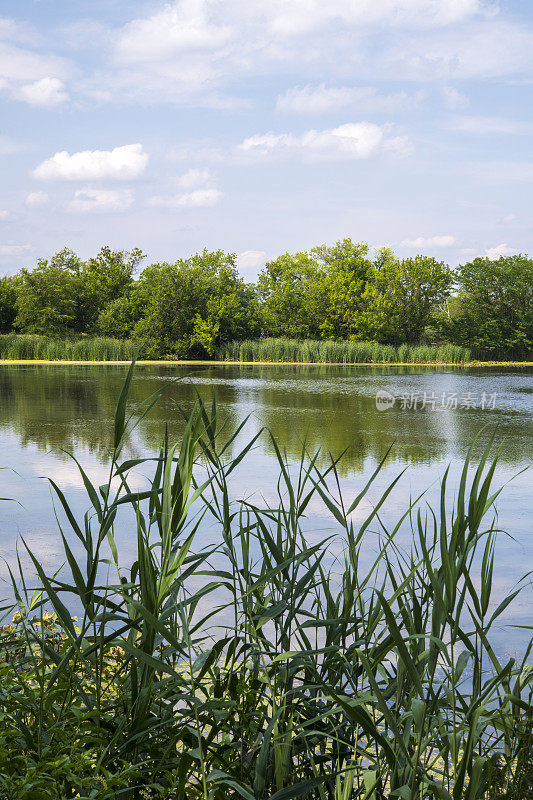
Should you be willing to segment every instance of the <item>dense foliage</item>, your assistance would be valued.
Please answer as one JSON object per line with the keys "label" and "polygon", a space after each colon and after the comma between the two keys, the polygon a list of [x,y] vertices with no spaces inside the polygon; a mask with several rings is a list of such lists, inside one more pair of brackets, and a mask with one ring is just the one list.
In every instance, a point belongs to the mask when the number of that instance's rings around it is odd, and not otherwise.
{"label": "dense foliage", "polygon": [[459,343],[467,343],[479,351],[499,357],[511,354],[522,358],[533,352],[533,261],[524,255],[513,255],[493,261],[479,258],[458,268],[457,281],[459,288],[457,307],[449,317],[442,320],[442,334]]}
{"label": "dense foliage", "polygon": [[[496,604],[492,585],[497,531],[492,484],[497,461],[489,461],[490,441],[475,468],[470,450],[452,509],[444,475],[439,509],[422,508],[414,497],[390,529],[385,522],[388,497],[398,477],[375,504],[367,504],[367,493],[379,469],[356,498],[343,498],[335,464],[320,470],[316,455],[291,466],[272,439],[279,466],[278,497],[268,504],[237,498],[231,487],[256,439],[237,449],[238,429],[230,436],[214,402],[209,410],[199,400],[189,417],[180,445],[164,444],[155,460],[122,460],[130,372],[117,406],[107,482],[96,488],[80,467],[91,510],[80,520],[54,481],[65,568],[49,577],[37,557],[28,552],[37,576],[34,584],[23,571],[13,582],[16,605],[5,604],[0,640],[0,799],[5,800],[112,800],[172,800],[389,800],[525,800],[532,784],[533,727],[531,642],[519,661],[502,659],[491,635],[522,586]],[[114,535],[129,524],[137,548],[133,564],[122,565]],[[323,506],[326,533],[305,532],[306,508]],[[152,397],[131,415],[130,431],[153,402]],[[196,536],[203,519],[212,534],[202,548]],[[143,491],[138,480],[151,464],[151,477]]]}
{"label": "dense foliage", "polygon": [[266,264],[255,285],[246,283],[237,271],[235,254],[205,251],[175,262],[150,264],[138,274],[144,255],[140,250],[114,251],[107,247],[85,262],[67,248],[10,278],[0,279],[0,333],[15,332],[61,338],[79,335],[129,340],[141,346],[146,357],[213,357],[228,345],[267,337],[325,342],[371,342],[387,346],[427,344],[471,347],[475,356],[527,358],[533,350],[533,261],[526,256],[503,257],[495,261],[479,258],[454,270],[446,264],[424,255],[399,260],[388,248],[373,253],[367,244],[345,239],[332,246],[318,246],[306,252],[286,253]]}

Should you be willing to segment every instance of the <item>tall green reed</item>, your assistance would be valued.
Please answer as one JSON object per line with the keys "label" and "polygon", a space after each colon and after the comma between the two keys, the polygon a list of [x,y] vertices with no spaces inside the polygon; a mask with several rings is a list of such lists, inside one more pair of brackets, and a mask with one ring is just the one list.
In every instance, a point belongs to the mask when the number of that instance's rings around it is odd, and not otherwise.
{"label": "tall green reed", "polygon": [[53,338],[36,335],[2,334],[0,338],[0,359],[17,360],[34,359],[38,360],[95,361],[131,361],[135,351],[135,345],[130,341],[103,337]]}
{"label": "tall green reed", "polygon": [[414,345],[404,344],[397,347],[372,342],[356,341],[334,341],[296,340],[281,338],[265,338],[267,339],[231,342],[220,347],[216,357],[222,360],[247,362],[248,361],[355,364],[380,363],[442,363],[457,364],[471,361],[471,351],[467,348],[451,345]]}
{"label": "tall green reed", "polygon": [[[43,797],[140,797],[269,800],[303,797],[321,800],[519,799],[531,776],[533,671],[530,662],[531,642],[520,661],[500,659],[492,640],[493,629],[525,583],[494,607],[493,579],[497,538],[493,510],[499,491],[491,489],[498,460],[490,439],[476,465],[470,448],[451,509],[445,473],[438,507],[425,511],[412,499],[392,528],[385,527],[383,513],[401,475],[386,488],[365,517],[363,509],[388,453],[356,497],[345,500],[334,460],[325,470],[303,449],[299,465],[290,465],[274,438],[270,439],[279,470],[276,502],[262,503],[236,498],[233,487],[258,436],[238,448],[245,421],[230,435],[214,400],[209,407],[198,398],[178,446],[165,441],[155,458],[127,460],[121,455],[129,433],[157,400],[154,396],[127,416],[127,400],[133,364],[117,406],[107,482],[97,488],[77,462],[91,510],[79,521],[59,486],[50,481],[57,499],[65,568],[51,577],[27,547],[39,581],[31,589],[19,562],[19,578],[13,577],[17,616],[4,632],[0,676],[0,710],[9,734],[0,744],[8,757],[0,767],[0,792],[48,791]],[[337,530],[309,541],[305,521],[311,504],[320,503]],[[131,565],[122,566],[116,536],[118,525],[136,537],[136,558]],[[152,475],[145,490],[131,490],[132,476],[152,465]],[[197,535],[207,521],[217,533],[214,543],[203,546]],[[410,547],[401,546],[399,533],[411,529]],[[369,538],[377,547],[368,564]],[[71,620],[75,605],[80,619]]]}

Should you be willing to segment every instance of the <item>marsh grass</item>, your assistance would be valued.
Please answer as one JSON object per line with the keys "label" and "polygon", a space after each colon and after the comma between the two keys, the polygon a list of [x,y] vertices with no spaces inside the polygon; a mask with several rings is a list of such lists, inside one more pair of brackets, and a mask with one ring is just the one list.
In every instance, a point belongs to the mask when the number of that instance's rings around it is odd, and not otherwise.
{"label": "marsh grass", "polygon": [[218,349],[217,358],[230,361],[251,362],[256,361],[273,362],[329,363],[346,364],[393,363],[434,363],[461,364],[471,360],[471,353],[469,349],[453,345],[417,345],[403,344],[398,347],[369,342],[297,340],[280,338],[267,338],[259,340],[234,341]]}
{"label": "marsh grass", "polygon": [[0,359],[13,360],[43,360],[54,361],[58,360],[75,361],[130,361],[134,355],[135,347],[131,341],[102,337],[94,337],[82,336],[74,338],[52,338],[36,335],[5,334],[0,336]]}
{"label": "marsh grass", "polygon": [[[278,443],[271,439],[279,470],[277,502],[263,505],[233,499],[227,482],[237,478],[255,439],[231,456],[245,422],[229,436],[214,400],[210,408],[198,399],[179,445],[164,442],[156,459],[123,459],[125,438],[158,398],[151,398],[127,418],[126,407],[133,364],[117,406],[107,482],[95,487],[78,464],[91,511],[78,520],[59,486],[50,481],[56,496],[65,569],[50,577],[28,549],[38,580],[31,586],[21,566],[12,576],[16,608],[6,603],[0,669],[0,796],[4,798],[179,798],[183,800],[287,800],[306,797],[315,800],[489,800],[524,800],[531,776],[533,686],[529,644],[521,661],[501,659],[493,645],[493,630],[524,584],[498,604],[493,601],[493,581],[497,541],[493,505],[499,491],[491,489],[497,464],[490,440],[476,465],[469,451],[452,506],[444,474],[439,506],[431,510],[409,502],[393,529],[381,522],[397,477],[365,517],[361,510],[383,462],[356,497],[344,497],[334,461],[323,471],[304,451],[298,468],[290,467]],[[309,542],[304,532],[306,509],[319,501],[337,529],[322,540]],[[135,563],[122,565],[114,536],[118,515],[136,544]],[[203,548],[196,534],[204,517],[218,530],[217,542]],[[130,476],[152,469],[147,491],[130,491]],[[407,526],[412,531],[408,548],[400,547],[397,534]],[[369,536],[378,545],[371,565],[366,568]]]}

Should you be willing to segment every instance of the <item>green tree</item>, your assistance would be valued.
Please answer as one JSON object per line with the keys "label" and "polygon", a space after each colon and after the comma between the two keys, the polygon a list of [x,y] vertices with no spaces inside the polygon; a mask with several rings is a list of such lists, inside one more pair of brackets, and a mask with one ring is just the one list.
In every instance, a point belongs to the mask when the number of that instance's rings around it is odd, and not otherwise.
{"label": "green tree", "polygon": [[39,259],[34,270],[22,269],[20,273],[16,303],[17,311],[15,326],[26,333],[35,333],[47,335],[64,335],[75,327],[79,299],[80,277],[83,262],[70,250],[65,248],[50,259]]}
{"label": "green tree", "polygon": [[324,318],[325,308],[322,274],[318,262],[309,252],[298,252],[294,254],[286,253],[266,264],[258,279],[257,289],[258,295],[263,305],[264,326],[269,336],[286,336],[299,339],[310,338],[318,338],[320,334],[320,326]]}
{"label": "green tree", "polygon": [[180,260],[173,264],[164,263],[151,265],[142,272],[138,288],[142,316],[135,326],[134,337],[143,344],[146,355],[162,356],[170,353],[182,357],[193,355],[212,355],[216,346],[225,342],[258,335],[260,327],[258,306],[253,289],[239,277],[235,264],[235,255],[221,251],[209,252],[205,250],[187,259]]}
{"label": "green tree", "polygon": [[511,356],[521,358],[533,352],[533,261],[525,253],[496,259],[479,258],[458,267],[456,277],[459,288],[457,306],[453,318],[442,320],[442,331],[452,342],[467,343],[482,354],[489,354],[495,357]]}
{"label": "green tree", "polygon": [[13,327],[17,313],[16,301],[17,295],[17,287],[18,281],[17,277],[4,277],[0,279],[0,333],[7,333],[11,331]]}
{"label": "green tree", "polygon": [[136,285],[134,283],[128,293],[107,304],[100,312],[96,321],[95,330],[99,335],[122,339],[130,338],[137,323],[142,315],[139,293],[136,289]]}
{"label": "green tree", "polygon": [[[122,298],[128,296],[134,281],[134,273],[145,256],[140,249],[135,248],[130,251],[115,251],[105,245],[95,257],[89,259],[82,267],[79,274],[80,280],[80,285],[77,303],[76,329],[81,332],[92,332],[100,329],[99,315],[103,313],[108,305],[114,304]],[[122,306],[119,302],[119,307],[123,308],[128,305],[127,301]]]}
{"label": "green tree", "polygon": [[324,277],[322,290],[326,301],[324,317],[320,325],[322,337],[342,340],[352,337],[357,329],[357,321],[362,311],[364,294],[378,264],[386,258],[388,251],[380,251],[375,262],[369,257],[370,249],[367,243],[355,243],[350,239],[345,239],[330,247],[322,246],[315,248],[311,251],[312,256],[317,259]]}
{"label": "green tree", "polygon": [[307,252],[287,253],[266,264],[258,280],[258,294],[263,304],[265,325],[270,335],[297,338],[346,338],[353,332],[353,321],[358,312],[362,295],[374,264],[369,256],[369,246],[365,243],[355,243],[348,237],[332,246],[321,245]]}
{"label": "green tree", "polygon": [[355,338],[372,340],[384,343],[396,344],[419,341],[425,329],[430,323],[434,314],[442,306],[449,295],[453,284],[453,273],[448,265],[433,258],[419,255],[414,258],[398,260],[385,252],[367,285],[366,289],[362,296],[361,310],[355,321]]}

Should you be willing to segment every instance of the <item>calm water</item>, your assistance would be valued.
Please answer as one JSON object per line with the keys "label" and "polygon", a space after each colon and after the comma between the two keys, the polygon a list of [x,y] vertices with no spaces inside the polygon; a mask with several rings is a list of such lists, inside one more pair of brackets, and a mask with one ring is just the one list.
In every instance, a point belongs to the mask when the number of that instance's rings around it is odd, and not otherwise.
{"label": "calm water", "polygon": [[[502,598],[533,564],[533,540],[531,534],[533,471],[527,469],[533,461],[533,370],[460,370],[436,368],[259,366],[192,367],[138,367],[132,386],[132,401],[139,401],[161,389],[165,397],[136,431],[128,447],[130,455],[147,455],[157,450],[167,423],[171,437],[179,437],[182,426],[175,402],[191,408],[195,388],[208,400],[214,389],[221,412],[229,415],[233,426],[250,414],[245,436],[251,437],[262,426],[268,426],[293,463],[298,462],[304,441],[309,452],[321,449],[324,461],[348,448],[340,466],[346,498],[350,500],[390,445],[394,445],[388,462],[369,499],[376,500],[380,492],[403,468],[409,467],[392,494],[383,521],[392,523],[403,511],[410,498],[427,489],[425,500],[434,501],[446,465],[451,464],[450,496],[469,443],[484,426],[483,443],[496,428],[498,441],[504,440],[496,484],[508,483],[498,501],[498,525],[515,538],[500,537],[496,583],[497,595]],[[100,484],[107,479],[106,460],[112,434],[114,408],[127,368],[106,366],[31,366],[0,366],[0,462],[3,485],[0,496],[15,498],[17,503],[3,502],[0,508],[0,539],[3,559],[11,563],[22,535],[49,570],[60,565],[61,553],[48,483],[40,476],[51,476],[61,485],[80,516],[88,505],[77,473],[65,451],[73,452],[83,463],[92,479]],[[277,472],[269,437],[262,437],[233,482],[236,497],[274,498]],[[331,533],[332,522],[318,503],[309,508],[309,534],[318,537]],[[531,583],[514,611],[513,623],[530,624]],[[126,526],[118,536],[125,564],[133,552],[134,536]],[[389,410],[377,410],[375,397],[378,390],[395,402]],[[520,633],[511,630],[504,635],[507,650],[520,647]],[[376,543],[369,533],[369,558]],[[203,537],[216,537],[216,531],[204,530]]]}

